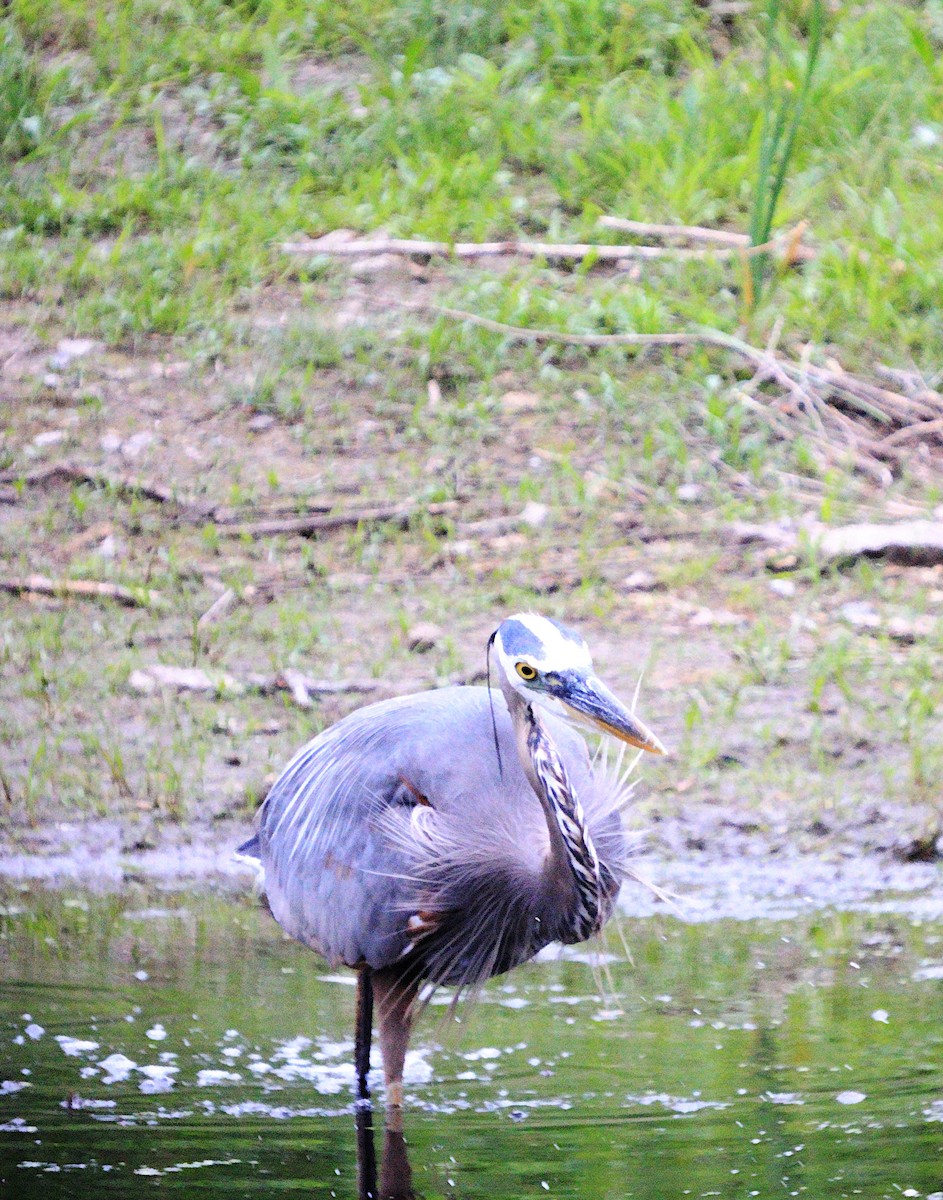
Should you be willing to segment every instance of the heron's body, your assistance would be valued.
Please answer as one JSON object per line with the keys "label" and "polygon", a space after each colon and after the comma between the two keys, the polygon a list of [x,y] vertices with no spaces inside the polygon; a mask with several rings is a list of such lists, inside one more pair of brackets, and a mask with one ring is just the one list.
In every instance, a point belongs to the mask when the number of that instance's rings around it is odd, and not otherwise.
{"label": "heron's body", "polygon": [[[551,870],[550,834],[543,809],[521,765],[506,704],[500,695],[494,697],[500,768],[487,689],[455,687],[411,695],[361,708],[317,737],[297,754],[269,793],[260,816],[257,835],[268,900],[274,916],[287,932],[334,963],[380,969],[408,961],[416,977],[444,984],[469,984],[514,967],[554,940],[571,941],[559,880]],[[589,830],[609,879],[609,902],[623,874],[624,840],[610,780],[594,776],[584,740],[562,722],[547,716],[547,726],[584,808]]]}
{"label": "heron's body", "polygon": [[360,709],[315,738],[296,755],[273,786],[260,811],[256,836],[242,849],[261,860],[270,910],[287,932],[334,963],[360,970],[357,1065],[361,1094],[365,1096],[374,991],[376,995],[389,1102],[400,1104],[402,1070],[416,996],[421,983],[467,986],[511,969],[553,941],[582,942],[607,921],[625,871],[626,848],[618,810],[623,788],[607,771],[594,773],[585,742],[557,713],[576,716],[635,746],[661,752],[660,742],[596,679],[583,638],[545,618],[523,615],[505,620],[491,639],[498,662],[501,693],[479,688],[447,688],[394,699]]}

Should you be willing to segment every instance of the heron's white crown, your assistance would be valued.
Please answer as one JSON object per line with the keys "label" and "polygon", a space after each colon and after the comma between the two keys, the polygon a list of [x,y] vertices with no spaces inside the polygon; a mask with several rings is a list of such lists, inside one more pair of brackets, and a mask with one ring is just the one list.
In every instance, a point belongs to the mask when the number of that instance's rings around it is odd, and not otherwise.
{"label": "heron's white crown", "polygon": [[530,701],[537,699],[556,710],[559,706],[549,697],[540,696],[518,673],[517,663],[526,663],[542,675],[548,672],[575,672],[588,674],[592,672],[592,658],[584,640],[578,633],[545,617],[532,613],[519,613],[506,618],[497,629],[494,644],[501,670],[513,688]]}

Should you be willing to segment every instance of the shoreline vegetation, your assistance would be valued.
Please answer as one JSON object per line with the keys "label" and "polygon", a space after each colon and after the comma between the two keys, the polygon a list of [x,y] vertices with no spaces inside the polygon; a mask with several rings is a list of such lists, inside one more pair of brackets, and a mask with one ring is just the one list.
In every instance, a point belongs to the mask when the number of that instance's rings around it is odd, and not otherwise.
{"label": "shoreline vegetation", "polygon": [[674,751],[666,762],[646,765],[630,820],[655,857],[868,856],[868,862],[935,861],[943,844],[943,322],[943,11],[937,1],[821,7],[811,0],[765,6],[661,0],[639,7],[552,0],[448,4],[439,0],[197,0],[184,8],[151,0],[10,0],[0,21],[0,830],[6,855],[92,854],[100,837],[114,858],[233,843],[293,749],[358,704],[445,683],[483,683],[485,638],[506,612],[534,608],[579,626],[624,695],[641,683],[640,710]]}

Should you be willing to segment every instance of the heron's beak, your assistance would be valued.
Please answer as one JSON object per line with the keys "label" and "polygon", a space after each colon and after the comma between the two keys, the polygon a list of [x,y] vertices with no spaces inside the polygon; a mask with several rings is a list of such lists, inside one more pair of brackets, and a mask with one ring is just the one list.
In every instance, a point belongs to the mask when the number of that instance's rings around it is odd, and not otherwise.
{"label": "heron's beak", "polygon": [[567,680],[564,690],[556,695],[572,717],[581,722],[640,749],[662,755],[668,753],[661,741],[595,676]]}

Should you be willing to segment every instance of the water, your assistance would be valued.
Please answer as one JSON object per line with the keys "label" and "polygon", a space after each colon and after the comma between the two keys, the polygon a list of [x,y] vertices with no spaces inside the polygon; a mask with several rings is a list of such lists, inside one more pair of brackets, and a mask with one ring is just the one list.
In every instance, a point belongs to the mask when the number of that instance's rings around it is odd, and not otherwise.
{"label": "water", "polygon": [[[420,1196],[512,1200],[542,1196],[597,1198],[928,1196],[943,1191],[943,920],[924,895],[905,902],[877,898],[849,913],[818,909],[765,918],[685,921],[664,913],[622,918],[631,965],[617,936],[609,941],[611,960],[594,969],[582,951],[530,965],[488,986],[478,1006],[450,1024],[445,1006],[431,1005],[419,1026],[407,1069],[406,1145],[388,1138],[387,1171],[403,1179],[405,1154]],[[137,889],[110,896],[23,889],[5,892],[0,929],[0,1171],[5,1197],[138,1196],[151,1191],[204,1196],[358,1196],[351,1067],[354,990],[349,980],[282,936],[269,917],[247,900]],[[383,1156],[382,1118],[377,1117],[377,1154]]]}

